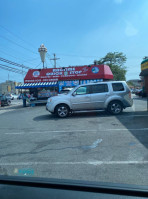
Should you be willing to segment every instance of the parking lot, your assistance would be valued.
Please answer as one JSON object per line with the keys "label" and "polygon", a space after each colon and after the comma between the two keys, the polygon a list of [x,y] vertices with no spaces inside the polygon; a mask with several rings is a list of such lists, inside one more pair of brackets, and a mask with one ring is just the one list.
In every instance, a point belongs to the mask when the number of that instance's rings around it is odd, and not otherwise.
{"label": "parking lot", "polygon": [[[45,105],[33,107],[22,107],[22,101],[13,100],[11,107],[0,107],[0,174],[13,175],[18,175],[18,169],[33,169],[33,176],[43,177],[71,179],[105,182],[111,182],[131,184],[148,184],[147,180],[148,176],[147,170],[148,164],[148,122],[147,102],[146,98],[140,98],[134,95],[134,104],[132,108],[127,108],[120,116],[112,116],[103,111],[74,113],[74,114],[67,118],[63,119],[58,118],[45,110]],[[28,175],[26,172],[24,175]]]}

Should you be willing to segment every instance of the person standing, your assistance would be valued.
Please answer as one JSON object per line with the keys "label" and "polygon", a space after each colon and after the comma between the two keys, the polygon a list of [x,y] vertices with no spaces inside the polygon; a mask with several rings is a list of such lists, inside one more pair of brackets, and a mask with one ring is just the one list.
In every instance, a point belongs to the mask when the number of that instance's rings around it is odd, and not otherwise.
{"label": "person standing", "polygon": [[23,107],[26,107],[26,101],[27,97],[26,93],[23,93],[22,98],[23,96]]}

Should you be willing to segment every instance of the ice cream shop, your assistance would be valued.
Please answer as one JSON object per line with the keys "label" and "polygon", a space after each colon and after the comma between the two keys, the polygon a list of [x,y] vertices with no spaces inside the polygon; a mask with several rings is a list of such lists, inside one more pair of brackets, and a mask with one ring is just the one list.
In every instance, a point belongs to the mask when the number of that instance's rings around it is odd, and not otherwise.
{"label": "ice cream shop", "polygon": [[63,88],[69,88],[74,87],[81,84],[86,84],[90,82],[95,82],[112,80],[113,79],[113,75],[111,70],[109,66],[105,65],[86,65],[82,66],[73,66],[57,68],[52,68],[34,69],[30,69],[27,73],[24,79],[24,83],[16,87],[18,89],[25,89],[31,94],[38,99],[46,99],[49,97],[57,95]]}

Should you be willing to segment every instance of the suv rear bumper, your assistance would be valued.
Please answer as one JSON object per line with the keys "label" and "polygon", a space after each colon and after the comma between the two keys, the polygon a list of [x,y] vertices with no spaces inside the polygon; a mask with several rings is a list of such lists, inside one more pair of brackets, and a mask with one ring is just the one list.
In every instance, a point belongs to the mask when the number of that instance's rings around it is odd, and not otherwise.
{"label": "suv rear bumper", "polygon": [[124,100],[123,103],[123,107],[125,108],[134,106],[133,105],[133,99],[131,97],[131,99],[127,101],[128,100]]}

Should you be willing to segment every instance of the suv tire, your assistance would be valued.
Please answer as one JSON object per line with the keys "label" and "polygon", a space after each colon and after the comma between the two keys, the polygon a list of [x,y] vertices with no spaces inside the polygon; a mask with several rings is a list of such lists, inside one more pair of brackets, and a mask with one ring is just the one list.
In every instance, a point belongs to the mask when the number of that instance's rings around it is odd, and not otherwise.
{"label": "suv tire", "polygon": [[123,106],[121,102],[117,101],[113,101],[111,102],[110,102],[108,106],[108,110],[111,114],[116,115],[120,114],[123,110]]}
{"label": "suv tire", "polygon": [[55,112],[58,117],[63,118],[67,117],[69,114],[69,107],[68,106],[64,104],[61,104],[57,106]]}

